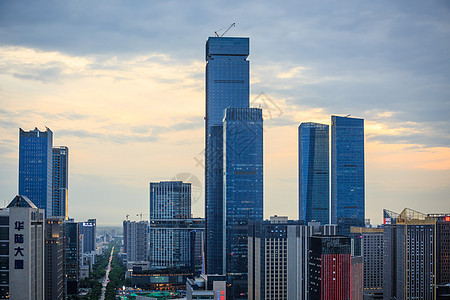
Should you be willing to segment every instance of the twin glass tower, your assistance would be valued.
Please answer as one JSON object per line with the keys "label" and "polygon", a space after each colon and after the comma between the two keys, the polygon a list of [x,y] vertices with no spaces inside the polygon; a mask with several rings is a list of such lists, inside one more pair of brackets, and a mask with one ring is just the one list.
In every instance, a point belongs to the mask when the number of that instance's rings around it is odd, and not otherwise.
{"label": "twin glass tower", "polygon": [[[331,179],[331,224],[337,224],[339,234],[349,235],[351,226],[364,227],[365,217],[365,183],[364,160],[364,119],[336,116],[331,116],[331,143],[329,136],[329,125],[314,123],[302,123],[299,128],[299,219],[305,222],[318,221],[324,224],[330,224],[330,177]],[[329,148],[331,144],[331,177],[329,170]]]}
{"label": "twin glass tower", "polygon": [[249,108],[249,62],[247,58],[249,54],[249,38],[210,37],[206,44],[206,119],[205,175],[206,259],[206,273],[211,274],[247,274],[247,225],[250,220],[263,220],[263,130],[262,109]]}
{"label": "twin glass tower", "polygon": [[19,195],[26,196],[40,209],[45,209],[46,216],[61,216],[67,219],[68,215],[68,147],[64,146],[53,147],[53,132],[46,127],[46,131],[41,131],[36,128],[27,132],[20,128],[19,133]]}

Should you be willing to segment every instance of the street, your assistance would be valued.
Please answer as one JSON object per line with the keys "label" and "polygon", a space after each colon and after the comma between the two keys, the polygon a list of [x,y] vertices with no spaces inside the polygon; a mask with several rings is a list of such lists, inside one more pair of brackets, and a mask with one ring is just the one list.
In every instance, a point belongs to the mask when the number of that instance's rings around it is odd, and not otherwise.
{"label": "street", "polygon": [[106,287],[108,283],[109,278],[109,274],[111,267],[111,263],[113,255],[114,247],[116,246],[113,246],[111,252],[107,268],[106,267],[106,272],[103,283],[102,282],[102,287],[100,300],[104,300],[105,299]]}

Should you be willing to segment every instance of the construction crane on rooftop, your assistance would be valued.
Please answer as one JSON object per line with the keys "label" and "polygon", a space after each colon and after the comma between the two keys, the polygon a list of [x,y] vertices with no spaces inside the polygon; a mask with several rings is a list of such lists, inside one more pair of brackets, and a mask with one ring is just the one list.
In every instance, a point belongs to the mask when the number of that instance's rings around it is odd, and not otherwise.
{"label": "construction crane on rooftop", "polygon": [[235,23],[233,23],[220,35],[217,33],[223,30],[223,28],[216,31],[215,32],[216,37],[222,37],[233,27],[235,27]]}

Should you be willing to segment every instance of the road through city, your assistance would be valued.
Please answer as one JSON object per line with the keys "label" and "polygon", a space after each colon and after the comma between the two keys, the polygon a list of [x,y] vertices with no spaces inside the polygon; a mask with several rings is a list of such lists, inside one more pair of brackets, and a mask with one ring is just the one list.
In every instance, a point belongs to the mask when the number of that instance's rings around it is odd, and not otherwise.
{"label": "road through city", "polygon": [[104,300],[105,299],[106,287],[108,283],[109,277],[109,273],[111,269],[111,260],[112,262],[114,247],[116,246],[113,246],[111,252],[107,268],[106,267],[106,272],[103,283],[102,282],[102,287],[100,300]]}

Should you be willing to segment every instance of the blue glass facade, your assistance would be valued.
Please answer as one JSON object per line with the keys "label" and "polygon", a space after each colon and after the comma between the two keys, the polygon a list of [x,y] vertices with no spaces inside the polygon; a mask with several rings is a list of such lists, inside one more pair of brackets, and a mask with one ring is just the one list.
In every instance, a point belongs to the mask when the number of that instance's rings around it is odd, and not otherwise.
{"label": "blue glass facade", "polygon": [[68,217],[68,147],[62,146],[58,147],[54,147],[52,151],[52,216],[59,216],[64,217],[67,221]]}
{"label": "blue glass facade", "polygon": [[47,128],[46,131],[39,131],[36,127],[34,130],[26,131],[19,129],[19,194],[28,197],[39,209],[45,209],[46,216],[52,216],[52,154],[53,134],[51,130]]}
{"label": "blue glass facade", "polygon": [[262,110],[257,108],[229,108],[225,109],[224,130],[224,201],[226,216],[226,273],[247,273],[247,247],[248,233],[247,226],[249,221],[263,221],[263,127]]}
{"label": "blue glass facade", "polygon": [[329,224],[329,125],[314,123],[301,123],[298,130],[299,150],[299,219],[305,221],[305,224],[312,221],[316,221],[322,224]]}
{"label": "blue glass facade", "polygon": [[331,222],[338,225],[339,234],[348,235],[350,231],[350,226],[364,227],[365,215],[365,182],[364,159],[364,120],[356,118],[333,116],[331,118],[331,218]]}
{"label": "blue glass facade", "polygon": [[223,124],[224,110],[229,107],[236,107],[249,108],[249,62],[247,58],[249,54],[249,38],[210,37],[206,44],[206,93],[205,164],[205,197],[206,241],[205,245],[206,259],[206,269],[209,274],[224,274],[225,270],[224,254],[225,250],[225,225],[223,199]]}

